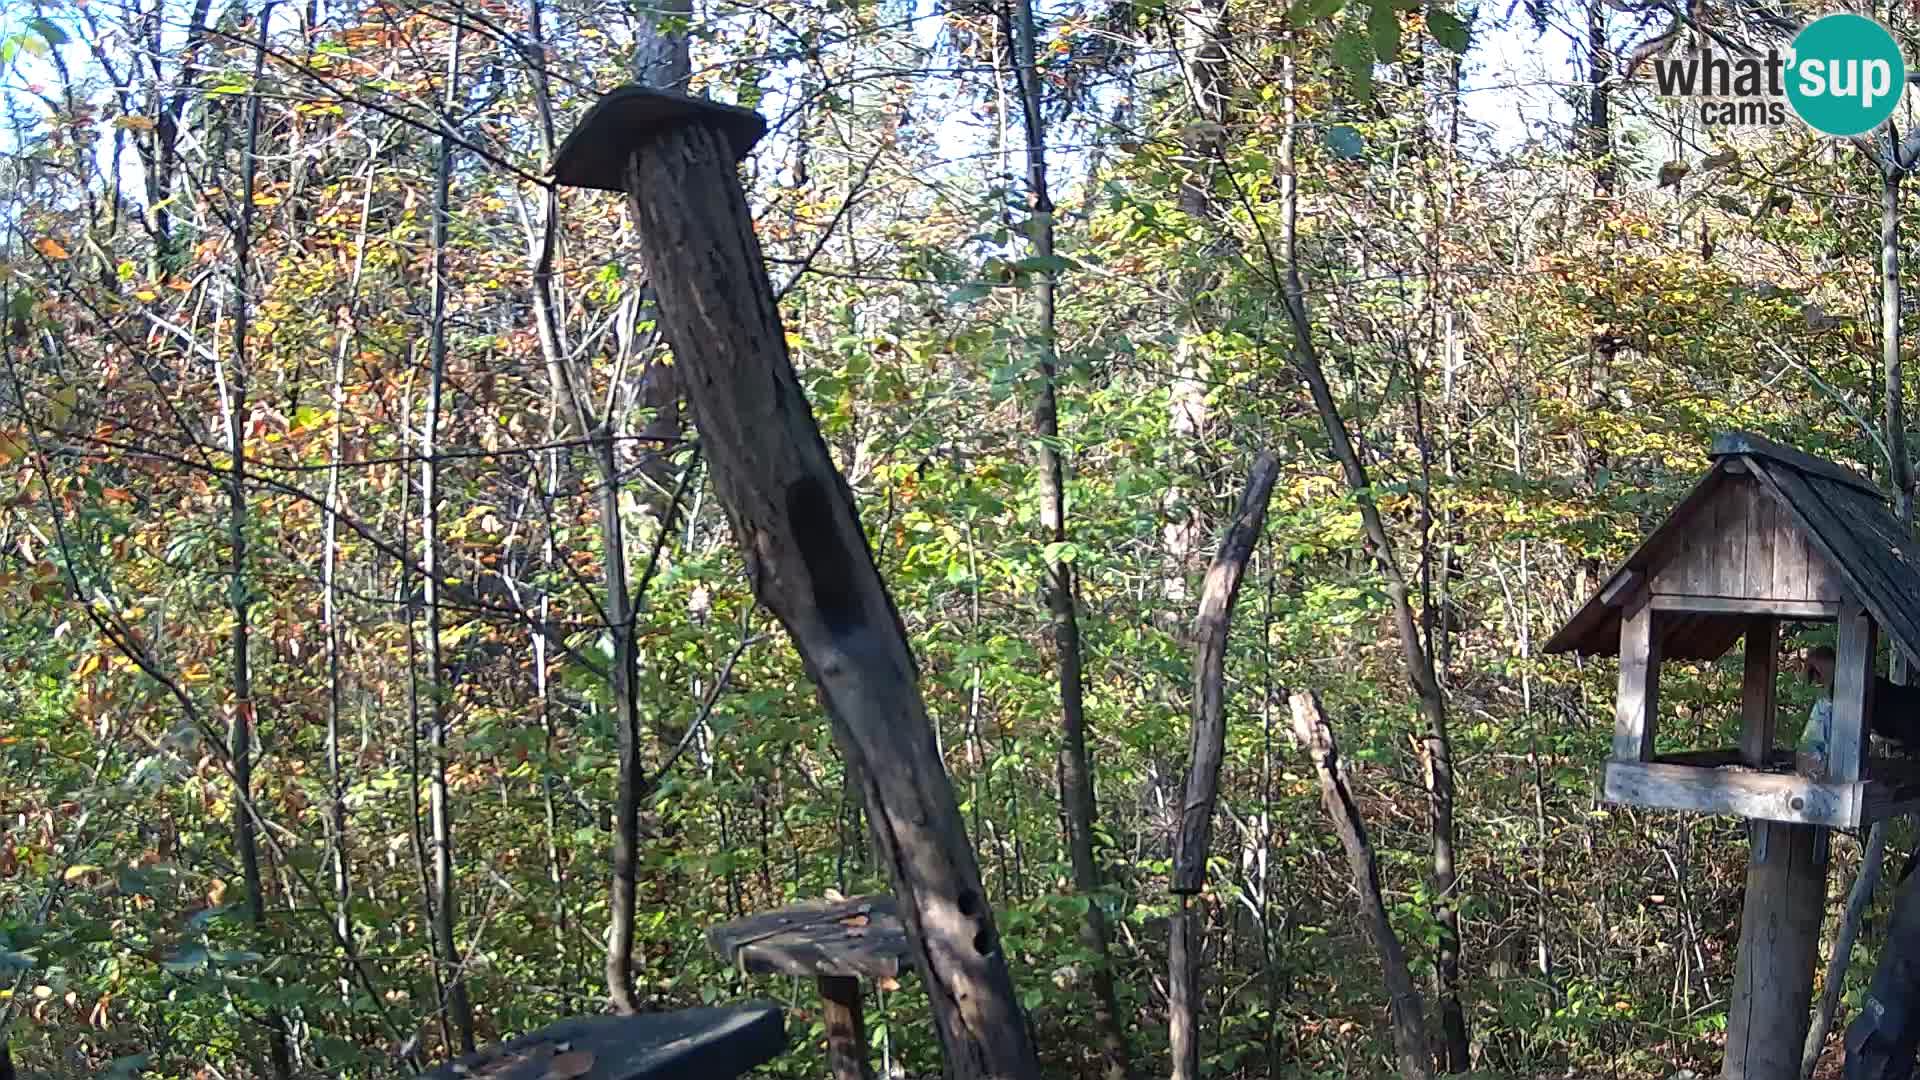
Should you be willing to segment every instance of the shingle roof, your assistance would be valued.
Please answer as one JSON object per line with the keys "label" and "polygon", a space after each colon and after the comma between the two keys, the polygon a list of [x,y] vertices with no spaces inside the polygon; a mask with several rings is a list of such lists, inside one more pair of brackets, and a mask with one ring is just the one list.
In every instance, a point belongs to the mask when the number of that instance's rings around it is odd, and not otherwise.
{"label": "shingle roof", "polygon": [[[1741,468],[1757,480],[1756,489],[1782,511],[1780,519],[1800,531],[1810,548],[1833,569],[1848,592],[1867,609],[1886,636],[1920,667],[1920,542],[1888,511],[1884,498],[1870,482],[1845,467],[1754,435],[1737,432],[1718,436],[1711,450],[1715,465],[1609,579],[1545,646],[1548,653],[1573,652],[1589,655],[1614,655],[1618,652],[1620,609],[1610,602],[1617,583],[1636,572],[1650,577],[1687,537],[1715,524],[1699,515]],[[1721,655],[1738,640],[1745,627],[1745,616],[1673,613],[1661,639],[1663,655],[1677,659],[1709,659]]]}

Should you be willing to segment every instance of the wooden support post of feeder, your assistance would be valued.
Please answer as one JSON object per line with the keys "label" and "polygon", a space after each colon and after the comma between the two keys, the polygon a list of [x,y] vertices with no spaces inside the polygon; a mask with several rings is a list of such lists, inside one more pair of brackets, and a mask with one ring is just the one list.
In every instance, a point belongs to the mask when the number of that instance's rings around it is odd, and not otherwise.
{"label": "wooden support post of feeder", "polygon": [[[1723,1080],[1796,1080],[1807,1025],[1826,884],[1826,828],[1819,826],[1763,820],[1749,821],[1750,848],[1735,977],[1730,1002]],[[1749,767],[1763,767],[1770,761],[1777,674],[1777,620],[1757,616],[1748,619],[1742,687],[1742,758]]]}
{"label": "wooden support post of feeder", "polygon": [[709,943],[721,957],[741,971],[814,977],[821,997],[830,1075],[836,1080],[873,1080],[863,1014],[860,979],[890,980],[898,976],[910,951],[905,931],[892,896],[874,895],[843,901],[809,901],[731,921],[708,930]]}
{"label": "wooden support post of feeder", "polygon": [[679,367],[713,488],[744,554],[754,594],[784,626],[817,690],[850,773],[858,774],[876,850],[887,868],[951,1077],[1021,1080],[1038,1076],[1038,1063],[977,863],[918,683],[918,670],[902,621],[874,562],[850,489],[835,466],[798,379],[738,171],[739,162],[767,127],[754,112],[636,85],[603,95],[561,145],[552,168],[556,183],[626,193],[646,271],[657,294],[660,324]]}

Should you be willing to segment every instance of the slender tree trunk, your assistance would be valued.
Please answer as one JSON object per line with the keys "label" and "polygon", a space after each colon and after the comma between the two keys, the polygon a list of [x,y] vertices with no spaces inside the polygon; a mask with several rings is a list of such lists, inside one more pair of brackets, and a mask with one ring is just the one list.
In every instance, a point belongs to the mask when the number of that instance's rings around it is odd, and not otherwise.
{"label": "slender tree trunk", "polygon": [[[351,914],[352,884],[347,836],[346,779],[341,750],[341,719],[343,680],[338,603],[338,525],[346,409],[345,381],[347,359],[357,340],[358,317],[355,311],[364,262],[375,170],[369,161],[353,265],[350,274],[347,302],[343,312],[329,394],[334,414],[324,518],[322,577],[328,689],[326,752],[329,782],[329,828],[332,851],[336,934],[343,943],[350,966],[358,961]],[[344,972],[340,983],[343,1000],[351,1001],[351,983]]]}
{"label": "slender tree trunk", "polygon": [[1402,1076],[1408,1080],[1422,1080],[1432,1076],[1431,1053],[1426,1040],[1422,1004],[1401,946],[1388,918],[1380,887],[1376,860],[1365,833],[1363,822],[1343,776],[1336,738],[1314,693],[1295,693],[1290,698],[1295,734],[1310,752],[1321,789],[1323,804],[1346,851],[1360,903],[1363,924],[1380,958],[1388,992],[1394,1042]]}
{"label": "slender tree trunk", "polygon": [[1188,773],[1181,808],[1181,825],[1175,854],[1172,887],[1179,899],[1171,930],[1169,980],[1170,1036],[1174,1080],[1197,1080],[1200,1075],[1199,1016],[1203,1006],[1198,963],[1202,935],[1189,906],[1190,896],[1203,891],[1211,828],[1225,748],[1226,702],[1225,659],[1232,614],[1244,571],[1263,529],[1266,510],[1278,472],[1278,461],[1272,454],[1263,452],[1256,460],[1232,524],[1221,543],[1206,578],[1195,622],[1194,680]]}
{"label": "slender tree trunk", "polygon": [[[231,552],[229,594],[235,620],[231,635],[232,693],[228,738],[236,793],[233,829],[247,895],[247,915],[257,934],[265,929],[265,898],[253,809],[252,775],[255,713],[249,655],[251,637],[249,576],[247,570],[246,434],[250,419],[248,342],[251,239],[260,119],[260,87],[273,0],[267,0],[258,16],[252,90],[248,93],[241,171],[242,202],[234,242],[232,350],[227,418],[232,473],[229,491]],[[291,1076],[293,1064],[284,1021],[276,1008],[266,1012],[273,1074],[283,1080]]]}
{"label": "slender tree trunk", "polygon": [[1613,66],[1606,21],[1608,5],[1604,0],[1588,0],[1586,7],[1589,82],[1587,90],[1587,107],[1584,119],[1585,148],[1590,160],[1595,195],[1603,199],[1611,198],[1615,191],[1617,170],[1613,160],[1611,134],[1611,105]]}
{"label": "slender tree trunk", "polygon": [[[1058,764],[1075,888],[1089,902],[1080,937],[1093,959],[1094,1022],[1108,1080],[1126,1080],[1131,1071],[1130,1052],[1118,1006],[1112,968],[1110,936],[1101,894],[1101,875],[1094,852],[1095,792],[1087,739],[1082,645],[1077,617],[1072,562],[1056,549],[1048,561],[1046,591],[1061,694],[1062,742]],[[1013,38],[1026,130],[1031,240],[1043,266],[1037,276],[1037,385],[1034,412],[1041,494],[1041,524],[1050,545],[1065,545],[1068,535],[1065,518],[1064,469],[1058,418],[1054,250],[1054,209],[1048,187],[1046,137],[1036,54],[1036,29],[1031,0],[1016,0]]]}
{"label": "slender tree trunk", "polygon": [[1293,90],[1290,77],[1286,91],[1288,121],[1283,143],[1281,267],[1273,268],[1282,282],[1284,305],[1294,333],[1293,356],[1361,516],[1366,546],[1382,578],[1409,677],[1418,698],[1426,728],[1420,739],[1432,842],[1432,908],[1439,935],[1435,969],[1443,1038],[1441,1068],[1446,1073],[1469,1069],[1470,1041],[1460,994],[1460,944],[1455,863],[1454,776],[1445,697],[1419,629],[1408,584],[1371,491],[1371,483],[1334,398],[1318,354],[1299,264],[1296,221],[1298,208]]}
{"label": "slender tree trunk", "polygon": [[1900,234],[1901,186],[1907,172],[1895,161],[1884,168],[1881,201],[1880,257],[1882,344],[1885,406],[1885,437],[1890,460],[1889,479],[1901,521],[1911,524],[1914,480],[1912,464],[1908,455],[1903,406],[1903,365],[1901,352],[1902,296],[1900,280]]}
{"label": "slender tree trunk", "polygon": [[438,148],[434,210],[431,226],[432,270],[432,309],[429,346],[430,372],[420,436],[422,556],[426,618],[425,646],[431,735],[430,810],[433,845],[434,927],[441,962],[445,967],[445,1004],[464,1052],[472,1052],[475,1045],[474,1023],[455,932],[457,919],[456,890],[448,768],[452,719],[441,638],[441,572],[438,547],[439,477],[437,438],[446,373],[448,304],[446,256],[453,159],[453,110],[457,99],[462,32],[456,26],[449,53],[446,89],[440,119],[442,130]]}
{"label": "slender tree trunk", "polygon": [[[596,501],[602,539],[604,598],[600,609],[613,645],[610,685],[617,721],[618,767],[604,980],[615,1011],[631,1015],[641,1009],[633,972],[637,906],[640,805],[644,785],[638,680],[637,607],[627,563],[625,526],[620,513],[622,478],[614,442],[618,427],[609,393],[607,414],[596,417],[586,398],[586,380],[572,370],[562,345],[560,314],[553,295],[553,268],[558,236],[558,193],[550,188],[540,193],[541,223],[534,243],[533,296],[538,337],[556,399],[566,402],[564,415],[582,438],[590,439],[597,477]],[[642,498],[661,530],[668,528],[669,449],[681,434],[678,374],[659,348],[642,347],[647,359],[640,377],[642,403],[654,411],[645,431],[647,462],[640,471],[653,482]],[[684,88],[692,70],[686,37],[661,31],[664,22],[683,22],[692,16],[688,0],[668,0],[645,15],[636,48],[636,82],[663,89]],[[556,145],[546,70],[541,0],[529,0],[528,11],[534,91],[544,154],[550,162]]]}

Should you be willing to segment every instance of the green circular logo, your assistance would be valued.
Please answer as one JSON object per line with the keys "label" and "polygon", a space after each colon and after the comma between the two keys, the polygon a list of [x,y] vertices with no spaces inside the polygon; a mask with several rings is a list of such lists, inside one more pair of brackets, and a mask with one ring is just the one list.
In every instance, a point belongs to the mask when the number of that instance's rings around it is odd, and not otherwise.
{"label": "green circular logo", "polygon": [[1891,32],[1877,20],[1847,12],[1823,16],[1804,27],[1794,39],[1785,90],[1793,109],[1808,125],[1825,134],[1844,137],[1865,133],[1885,122],[1892,114],[1905,87],[1907,65]]}

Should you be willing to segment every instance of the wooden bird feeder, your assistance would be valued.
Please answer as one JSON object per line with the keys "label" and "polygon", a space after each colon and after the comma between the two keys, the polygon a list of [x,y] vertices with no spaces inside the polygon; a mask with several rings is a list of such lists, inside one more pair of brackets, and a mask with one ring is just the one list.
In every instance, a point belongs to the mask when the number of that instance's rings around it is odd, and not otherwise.
{"label": "wooden bird feeder", "polygon": [[743,972],[813,976],[821,995],[828,1041],[829,1066],[834,1080],[868,1080],[872,1078],[864,1024],[860,978],[894,980],[907,965],[910,952],[906,931],[891,895],[879,894],[838,901],[806,901],[709,928],[709,942],[718,954]]}
{"label": "wooden bird feeder", "polygon": [[[1920,808],[1920,769],[1911,763],[1870,757],[1868,739],[1877,639],[1881,631],[1914,665],[1920,665],[1920,548],[1869,482],[1846,468],[1752,435],[1734,432],[1715,439],[1712,468],[1546,647],[1546,652],[1620,656],[1612,752],[1605,769],[1603,794],[1610,803],[1738,815],[1752,820],[1750,862],[1723,1077],[1797,1078],[1824,904],[1828,828],[1858,826]],[[1782,620],[1837,622],[1832,728],[1824,760],[1804,764],[1775,744],[1778,623]],[[1662,659],[1715,660],[1744,638],[1741,736],[1738,747],[1658,750],[1660,663]]]}

